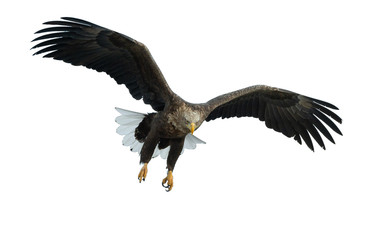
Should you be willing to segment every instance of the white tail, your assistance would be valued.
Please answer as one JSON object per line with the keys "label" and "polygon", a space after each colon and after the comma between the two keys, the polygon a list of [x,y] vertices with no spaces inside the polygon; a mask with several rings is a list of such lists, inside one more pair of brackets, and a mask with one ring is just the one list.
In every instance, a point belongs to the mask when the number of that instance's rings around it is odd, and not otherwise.
{"label": "white tail", "polygon": [[[119,108],[115,108],[121,115],[117,117],[115,121],[120,125],[116,131],[119,134],[124,136],[122,142],[124,146],[129,146],[132,152],[137,152],[140,154],[143,144],[143,143],[138,141],[135,137],[135,130],[146,115],[141,113],[126,110]],[[205,144],[205,142],[191,134],[185,136],[184,146],[181,153],[182,155],[185,149],[195,149],[197,144]],[[159,155],[164,159],[166,159],[168,155],[170,150],[170,146],[164,149],[158,149],[158,145],[153,154],[153,158]]]}

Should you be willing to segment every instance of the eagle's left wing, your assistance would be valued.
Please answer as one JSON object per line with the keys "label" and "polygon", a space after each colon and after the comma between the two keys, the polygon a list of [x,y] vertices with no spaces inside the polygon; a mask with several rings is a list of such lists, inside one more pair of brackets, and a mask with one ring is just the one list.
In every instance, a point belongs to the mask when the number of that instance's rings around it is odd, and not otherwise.
{"label": "eagle's left wing", "polygon": [[266,126],[284,134],[286,137],[292,137],[301,144],[301,137],[303,138],[308,147],[312,150],[314,149],[310,135],[314,138],[321,147],[325,150],[325,145],[319,133],[320,132],[329,140],[333,143],[335,143],[330,133],[322,122],[323,122],[338,134],[343,135],[339,129],[330,118],[339,123],[342,122],[341,118],[329,109],[339,109],[331,104],[323,101],[298,94],[287,90],[261,85],[257,85],[219,96],[211,100],[206,103],[209,116],[205,119],[208,121],[218,118],[245,117],[245,116],[258,118],[262,121],[265,121]]}

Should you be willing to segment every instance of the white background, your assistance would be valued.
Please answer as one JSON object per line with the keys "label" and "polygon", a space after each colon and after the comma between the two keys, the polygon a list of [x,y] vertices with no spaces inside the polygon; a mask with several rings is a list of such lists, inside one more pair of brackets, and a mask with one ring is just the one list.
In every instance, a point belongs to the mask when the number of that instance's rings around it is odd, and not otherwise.
{"label": "white background", "polygon": [[[0,138],[0,239],[219,239],[369,239],[377,239],[377,180],[375,91],[377,55],[377,10],[372,1],[185,1],[42,1],[9,1],[2,6],[1,23]],[[158,158],[151,161],[146,182],[138,184],[137,177],[140,168],[138,156],[121,145],[122,137],[116,134],[115,106],[141,112],[152,112],[151,108],[131,98],[126,88],[118,85],[105,74],[32,55],[30,42],[45,21],[55,20],[63,16],[78,17],[126,34],[146,44],[149,48],[173,90],[190,102],[202,102],[223,93],[256,84],[264,84],[284,88],[333,103],[341,109],[337,112],[345,121],[339,126],[345,136],[334,135],[336,146],[327,141],[325,152],[316,145],[315,153],[280,134],[266,128],[263,123],[251,118],[219,120],[204,124],[195,134],[208,143],[186,153],[179,158],[174,174],[174,189],[167,194],[161,186],[161,180],[166,176],[165,161]]]}

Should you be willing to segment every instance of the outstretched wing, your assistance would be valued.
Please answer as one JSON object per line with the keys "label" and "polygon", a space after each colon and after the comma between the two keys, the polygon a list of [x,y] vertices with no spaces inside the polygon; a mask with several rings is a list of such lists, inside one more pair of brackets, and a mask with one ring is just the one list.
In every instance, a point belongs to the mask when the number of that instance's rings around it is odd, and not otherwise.
{"label": "outstretched wing", "polygon": [[243,117],[247,116],[258,118],[262,121],[265,121],[266,126],[284,134],[286,137],[292,137],[301,144],[301,136],[309,148],[314,151],[314,149],[310,135],[314,138],[321,147],[325,149],[324,143],[319,132],[320,132],[329,140],[333,143],[335,143],[331,135],[323,123],[342,136],[341,132],[331,119],[339,123],[342,122],[341,118],[329,109],[339,109],[332,104],[285,90],[261,85],[257,85],[219,96],[207,102],[207,105],[210,113],[206,119],[208,121],[218,118]]}
{"label": "outstretched wing", "polygon": [[117,81],[117,83],[126,85],[133,97],[138,100],[143,98],[144,103],[151,105],[154,110],[161,111],[169,100],[173,93],[169,87],[148,49],[141,43],[129,37],[86,21],[74,18],[67,17],[63,17],[63,21],[52,21],[43,23],[49,25],[56,25],[41,30],[35,33],[46,33],[32,41],[44,40],[32,48],[44,47],[33,55],[47,53],[44,57],[52,58],[76,65],[81,65],[99,72],[105,72]]}

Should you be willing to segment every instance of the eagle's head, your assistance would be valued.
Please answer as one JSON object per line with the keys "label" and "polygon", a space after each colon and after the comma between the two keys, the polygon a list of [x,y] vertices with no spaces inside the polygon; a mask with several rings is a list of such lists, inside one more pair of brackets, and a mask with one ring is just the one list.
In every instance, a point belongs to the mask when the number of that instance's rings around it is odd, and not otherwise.
{"label": "eagle's head", "polygon": [[182,121],[186,129],[188,129],[192,135],[194,131],[200,126],[203,121],[201,117],[201,113],[198,111],[186,111],[182,113],[183,117]]}
{"label": "eagle's head", "polygon": [[179,107],[175,106],[173,111],[171,111],[168,115],[168,122],[172,125],[173,125],[176,130],[180,132],[179,136],[180,135],[183,134],[185,135],[190,133],[193,134],[196,129],[198,129],[206,117],[205,115],[205,111],[203,111],[202,106],[197,106],[199,105],[191,104],[186,102],[182,104],[178,106]]}

